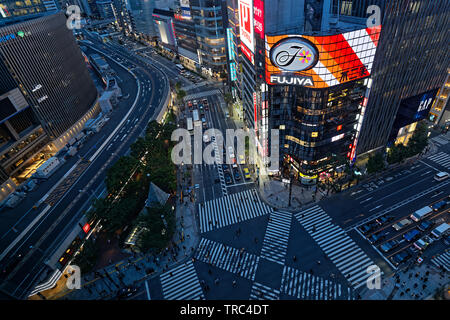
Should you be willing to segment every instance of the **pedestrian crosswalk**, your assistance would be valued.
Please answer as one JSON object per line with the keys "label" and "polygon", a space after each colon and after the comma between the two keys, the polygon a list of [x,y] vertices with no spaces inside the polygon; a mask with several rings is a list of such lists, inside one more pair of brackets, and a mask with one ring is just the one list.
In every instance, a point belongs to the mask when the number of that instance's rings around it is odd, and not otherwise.
{"label": "pedestrian crosswalk", "polygon": [[450,141],[444,138],[442,137],[444,136],[437,136],[431,139],[438,147],[445,145]]}
{"label": "pedestrian crosswalk", "polygon": [[316,205],[312,207],[295,214],[296,218],[340,271],[354,288],[358,288],[366,283],[367,278],[372,274],[366,270],[370,266],[375,264],[365,253],[345,232],[342,228],[332,223],[331,219],[320,206]]}
{"label": "pedestrian crosswalk", "polygon": [[204,300],[205,298],[196,272],[192,261],[189,261],[174,268],[160,275],[160,279],[163,295],[166,300]]}
{"label": "pedestrian crosswalk", "polygon": [[261,257],[271,261],[279,264],[284,265],[287,250],[291,224],[292,214],[287,212],[274,212],[270,214],[270,215],[261,251]]}
{"label": "pedestrian crosswalk", "polygon": [[298,299],[325,300],[340,300],[345,299],[349,300],[353,299],[352,291],[349,287],[345,288],[339,283],[310,274],[291,267],[284,266],[281,284],[281,292]]}
{"label": "pedestrian crosswalk", "polygon": [[260,216],[271,213],[273,209],[261,201],[255,189],[250,189],[237,193],[231,194],[199,204],[199,210],[200,230],[202,233],[254,218]]}
{"label": "pedestrian crosswalk", "polygon": [[443,268],[448,272],[450,272],[450,250],[447,251],[437,256],[432,259],[432,263],[438,267],[442,267]]}
{"label": "pedestrian crosswalk", "polygon": [[250,296],[250,300],[279,300],[280,291],[276,289],[271,288],[262,284],[255,282],[254,281],[251,291]]}
{"label": "pedestrian crosswalk", "polygon": [[217,95],[221,94],[220,90],[216,89],[213,90],[205,91],[188,95],[185,98],[184,96],[184,101],[185,101],[202,98],[213,95]]}
{"label": "pedestrian crosswalk", "polygon": [[426,158],[428,159],[446,168],[446,169],[450,169],[450,155],[444,152],[441,152],[437,153]]}
{"label": "pedestrian crosswalk", "polygon": [[213,266],[238,275],[250,280],[254,280],[259,261],[259,257],[249,253],[244,250],[240,250],[208,239],[202,238],[195,255],[195,259],[211,264]]}

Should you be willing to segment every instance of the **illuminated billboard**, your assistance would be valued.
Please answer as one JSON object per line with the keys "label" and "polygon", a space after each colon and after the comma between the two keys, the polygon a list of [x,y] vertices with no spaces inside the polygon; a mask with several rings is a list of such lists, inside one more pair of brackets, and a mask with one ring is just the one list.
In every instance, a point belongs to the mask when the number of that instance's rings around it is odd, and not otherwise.
{"label": "illuminated billboard", "polygon": [[254,0],[253,5],[254,3],[254,27],[255,33],[259,35],[261,39],[265,40],[264,39],[264,2],[261,0]]}
{"label": "illuminated billboard", "polygon": [[254,38],[254,31],[253,8],[253,0],[239,0],[239,16],[240,32],[241,50],[248,59],[254,64],[253,54],[255,49]]}
{"label": "illuminated billboard", "polygon": [[181,13],[181,17],[184,19],[191,19],[190,5],[190,1],[188,0],[180,0]]}
{"label": "illuminated billboard", "polygon": [[277,84],[298,85],[315,88],[325,88],[364,78],[370,76],[382,26],[377,26],[340,34],[327,36],[312,36],[296,35],[266,36],[266,84]]}

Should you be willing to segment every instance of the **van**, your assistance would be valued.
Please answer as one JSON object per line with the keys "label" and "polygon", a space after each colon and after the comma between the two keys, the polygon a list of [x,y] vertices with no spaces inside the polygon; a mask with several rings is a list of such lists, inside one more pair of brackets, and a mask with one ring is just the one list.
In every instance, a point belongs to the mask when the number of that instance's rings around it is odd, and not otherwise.
{"label": "van", "polygon": [[448,178],[449,176],[450,175],[446,172],[438,172],[434,177],[435,180],[438,181],[442,181]]}
{"label": "van", "polygon": [[397,231],[398,231],[402,229],[406,226],[412,223],[412,221],[408,219],[404,219],[391,226]]}
{"label": "van", "polygon": [[439,239],[443,236],[445,236],[449,233],[450,227],[450,225],[446,223],[443,223],[431,231],[431,234],[434,238]]}
{"label": "van", "polygon": [[413,221],[417,222],[419,221],[428,215],[429,214],[433,212],[433,209],[428,206],[426,206],[416,211],[410,216]]}

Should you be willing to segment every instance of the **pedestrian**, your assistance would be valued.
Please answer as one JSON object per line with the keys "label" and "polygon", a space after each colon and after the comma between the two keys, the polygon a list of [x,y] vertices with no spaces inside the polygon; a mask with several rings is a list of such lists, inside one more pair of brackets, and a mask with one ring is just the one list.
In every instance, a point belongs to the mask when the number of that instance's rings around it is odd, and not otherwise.
{"label": "pedestrian", "polygon": [[295,255],[293,256],[293,260],[295,263],[297,259]]}
{"label": "pedestrian", "polygon": [[208,269],[208,272],[211,276],[212,272],[211,269]]}
{"label": "pedestrian", "polygon": [[258,240],[256,236],[254,240],[255,244],[259,243],[258,242]]}
{"label": "pedestrian", "polygon": [[237,283],[236,284],[236,280],[233,280],[232,285],[234,287],[236,287]]}
{"label": "pedestrian", "polygon": [[219,283],[219,278],[216,278],[215,280],[215,284],[218,285]]}
{"label": "pedestrian", "polygon": [[317,262],[317,263],[319,266],[321,262],[320,261],[319,259]]}

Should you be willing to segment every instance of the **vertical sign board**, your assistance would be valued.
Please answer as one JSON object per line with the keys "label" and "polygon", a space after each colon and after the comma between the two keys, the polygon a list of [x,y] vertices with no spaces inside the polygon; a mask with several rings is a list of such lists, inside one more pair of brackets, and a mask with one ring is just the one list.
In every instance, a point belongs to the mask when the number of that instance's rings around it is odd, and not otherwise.
{"label": "vertical sign board", "polygon": [[254,0],[254,27],[255,33],[259,35],[260,38],[264,40],[264,2],[261,0]]}
{"label": "vertical sign board", "polygon": [[254,64],[254,60],[253,56],[255,48],[254,33],[253,5],[253,0],[239,0],[239,15],[240,33],[241,49],[245,56]]}

